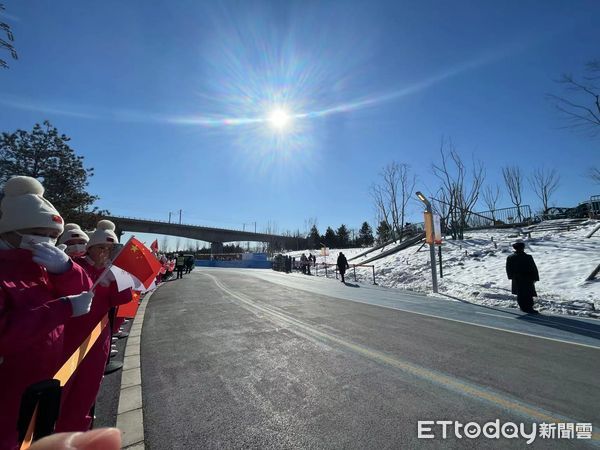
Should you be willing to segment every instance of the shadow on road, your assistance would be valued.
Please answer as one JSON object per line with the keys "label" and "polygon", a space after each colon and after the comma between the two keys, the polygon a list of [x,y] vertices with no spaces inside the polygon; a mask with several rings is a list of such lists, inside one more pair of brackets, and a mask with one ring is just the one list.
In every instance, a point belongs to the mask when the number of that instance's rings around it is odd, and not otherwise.
{"label": "shadow on road", "polygon": [[490,306],[473,303],[463,299],[446,294],[440,294],[466,304],[470,304],[478,308],[495,311],[514,316],[515,319],[569,332],[580,335],[600,340],[600,320],[598,324],[585,321],[575,320],[567,317],[555,316],[549,316],[541,314],[527,314],[515,311],[515,312]]}
{"label": "shadow on road", "polygon": [[600,340],[600,324],[595,324],[584,321],[579,321],[571,319],[567,317],[551,316],[547,316],[539,314],[525,314],[520,316],[516,319],[538,324],[544,326],[565,331]]}
{"label": "shadow on road", "polygon": [[353,284],[348,282],[344,282],[345,285],[349,287],[359,288],[360,286],[357,284]]}

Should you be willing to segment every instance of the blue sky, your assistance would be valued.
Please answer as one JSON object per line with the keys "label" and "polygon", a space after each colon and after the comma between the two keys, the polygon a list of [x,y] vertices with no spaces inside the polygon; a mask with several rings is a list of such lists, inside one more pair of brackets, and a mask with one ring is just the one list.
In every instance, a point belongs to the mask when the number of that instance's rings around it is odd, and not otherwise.
{"label": "blue sky", "polygon": [[[183,222],[237,229],[256,221],[260,230],[270,221],[280,230],[304,229],[306,218],[317,218],[321,233],[327,225],[357,227],[365,220],[374,223],[374,211],[368,191],[383,166],[392,160],[408,163],[418,176],[418,188],[428,193],[437,187],[430,166],[437,159],[441,137],[449,136],[467,161],[472,156],[485,162],[488,183],[500,183],[501,166],[518,163],[526,173],[540,166],[559,169],[562,181],[553,203],[572,206],[600,190],[583,175],[590,166],[600,164],[600,139],[561,128],[564,123],[544,95],[561,91],[554,81],[564,72],[580,73],[585,63],[600,56],[599,2],[593,1],[452,1],[241,1],[237,2],[197,1],[60,2],[7,0],[3,20],[11,24],[20,58],[0,73],[0,130],[31,129],[34,123],[48,118],[60,131],[72,137],[71,145],[95,171],[89,190],[102,198],[97,204],[114,214],[167,220],[169,211],[183,210]],[[285,129],[275,129],[267,118],[279,107],[294,117]],[[540,203],[528,191],[524,200],[535,208]],[[410,205],[415,221],[419,220],[419,205]],[[505,194],[500,205],[511,206]]]}

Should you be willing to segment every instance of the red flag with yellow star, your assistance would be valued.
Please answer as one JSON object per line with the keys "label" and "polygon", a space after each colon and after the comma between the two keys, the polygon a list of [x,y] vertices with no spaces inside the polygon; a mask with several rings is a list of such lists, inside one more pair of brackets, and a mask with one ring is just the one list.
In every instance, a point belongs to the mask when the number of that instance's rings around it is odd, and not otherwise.
{"label": "red flag with yellow star", "polygon": [[162,266],[161,264],[147,247],[138,240],[132,237],[127,242],[113,261],[112,265],[117,267],[128,273],[138,279],[146,289],[150,287],[155,279]]}
{"label": "red flag with yellow star", "polygon": [[128,318],[135,318],[137,310],[139,306],[140,298],[140,292],[133,290],[132,293],[132,300],[125,304],[119,306],[117,310],[117,317]]}

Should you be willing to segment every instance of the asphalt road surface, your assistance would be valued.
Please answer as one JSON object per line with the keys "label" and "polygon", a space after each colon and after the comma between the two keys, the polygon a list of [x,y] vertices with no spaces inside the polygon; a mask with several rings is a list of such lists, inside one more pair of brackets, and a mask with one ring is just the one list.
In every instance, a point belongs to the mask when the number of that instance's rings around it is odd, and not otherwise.
{"label": "asphalt road surface", "polygon": [[149,449],[242,448],[487,448],[526,447],[525,438],[497,439],[457,437],[452,423],[444,440],[440,424],[423,433],[436,435],[434,439],[418,439],[418,421],[491,422],[524,424],[528,434],[535,423],[593,423],[594,440],[541,439],[538,432],[532,448],[578,448],[597,444],[600,419],[600,322],[555,316],[530,317],[513,310],[484,307],[373,286],[267,271],[196,268],[191,275],[164,284],[153,294],[146,310],[141,342],[145,445]]}

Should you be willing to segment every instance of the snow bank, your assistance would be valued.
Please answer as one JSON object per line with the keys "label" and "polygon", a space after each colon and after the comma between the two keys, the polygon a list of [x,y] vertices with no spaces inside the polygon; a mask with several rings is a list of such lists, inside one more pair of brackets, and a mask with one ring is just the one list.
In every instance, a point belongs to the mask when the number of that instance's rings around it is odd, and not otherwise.
{"label": "snow bank", "polygon": [[[472,231],[467,233],[463,241],[445,241],[442,248],[443,278],[439,278],[439,261],[438,268],[440,298],[462,300],[482,304],[517,308],[516,297],[510,293],[510,282],[507,278],[505,269],[506,257],[513,252],[511,245],[515,239],[523,239],[526,245],[526,251],[534,257],[540,273],[540,282],[535,284],[539,296],[536,300],[536,308],[553,312],[600,318],[600,280],[585,282],[586,278],[600,262],[600,231],[590,238],[584,237],[598,225],[598,221],[590,220],[569,231],[533,231],[530,238],[517,229]],[[377,284],[388,287],[405,289],[427,293],[431,293],[431,277],[428,245],[421,248],[417,245],[371,263],[375,265]],[[357,273],[358,281],[371,283],[372,269],[358,268]],[[329,257],[317,256],[317,262],[335,263],[339,250],[331,248]],[[341,249],[349,260],[366,249]],[[351,263],[358,263],[387,249],[379,249]],[[300,251],[288,253],[298,258],[304,251]]]}

